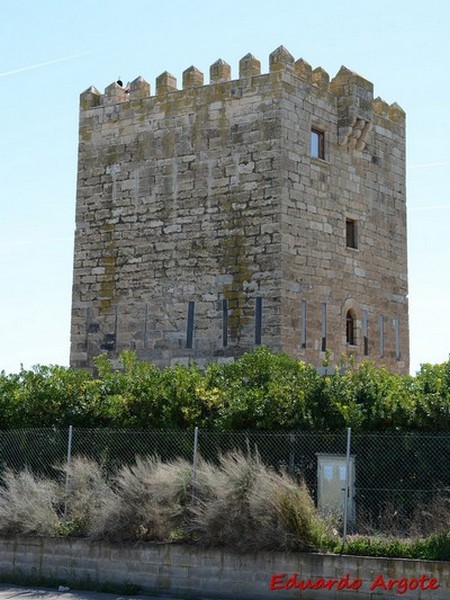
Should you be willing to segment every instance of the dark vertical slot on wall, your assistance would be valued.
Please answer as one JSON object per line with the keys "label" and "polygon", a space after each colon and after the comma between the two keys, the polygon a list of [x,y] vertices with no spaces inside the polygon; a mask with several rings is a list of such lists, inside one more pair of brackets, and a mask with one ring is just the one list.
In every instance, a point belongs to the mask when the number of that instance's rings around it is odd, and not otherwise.
{"label": "dark vertical slot on wall", "polygon": [[86,322],[85,341],[85,347],[87,352],[89,352],[89,343],[90,323],[90,310],[88,306],[86,309]]}
{"label": "dark vertical slot on wall", "polygon": [[384,317],[380,315],[379,320],[379,324],[380,344],[380,358],[384,358],[385,334],[384,336]]}
{"label": "dark vertical slot on wall", "polygon": [[195,301],[189,301],[188,308],[187,329],[186,344],[186,348],[189,349],[193,347],[193,343],[194,321],[194,315]]}
{"label": "dark vertical slot on wall", "polygon": [[113,331],[112,333],[110,332],[104,334],[102,343],[100,345],[100,349],[105,351],[112,352],[117,349],[117,339],[118,317],[118,308],[116,305],[115,310],[115,317]]}
{"label": "dark vertical slot on wall", "polygon": [[143,342],[144,350],[146,350],[148,345],[148,304],[146,304],[145,307],[144,319],[144,323]]}
{"label": "dark vertical slot on wall", "polygon": [[326,339],[327,335],[327,310],[326,303],[322,303],[321,307],[322,317],[322,332],[321,351],[324,352],[326,351],[326,347],[327,343]]}
{"label": "dark vertical slot on wall", "polygon": [[368,356],[369,352],[368,345],[368,311],[364,309],[363,314],[363,332],[364,352],[364,356]]}
{"label": "dark vertical slot on wall", "polygon": [[302,348],[306,348],[306,330],[307,332],[306,326],[307,328],[306,321],[306,313],[307,309],[306,302],[305,300],[302,300],[301,305],[301,346]]}
{"label": "dark vertical slot on wall", "polygon": [[115,310],[114,332],[114,350],[118,349],[117,348],[118,340],[118,305],[116,305]]}
{"label": "dark vertical slot on wall", "polygon": [[347,344],[352,346],[356,345],[356,319],[353,311],[351,309],[347,311],[346,320],[346,340]]}
{"label": "dark vertical slot on wall", "polygon": [[393,321],[394,328],[395,334],[395,353],[396,359],[398,362],[401,358],[400,347],[400,339],[399,324],[399,320],[400,319],[396,318]]}
{"label": "dark vertical slot on wall", "polygon": [[228,343],[228,304],[227,299],[223,299],[222,302],[222,335],[223,347],[227,347]]}
{"label": "dark vertical slot on wall", "polygon": [[255,345],[261,345],[262,329],[262,298],[257,296],[255,307]]}

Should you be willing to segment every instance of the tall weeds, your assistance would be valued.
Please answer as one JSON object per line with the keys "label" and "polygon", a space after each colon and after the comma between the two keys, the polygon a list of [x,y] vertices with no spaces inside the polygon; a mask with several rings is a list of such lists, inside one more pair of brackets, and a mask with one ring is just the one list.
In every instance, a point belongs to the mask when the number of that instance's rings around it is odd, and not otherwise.
{"label": "tall weeds", "polygon": [[2,475],[2,486],[0,486],[0,532],[5,535],[18,533],[44,535],[53,534],[59,522],[58,509],[60,497],[58,484],[50,480],[35,476],[27,469],[17,472],[7,468]]}
{"label": "tall weeds", "polygon": [[129,541],[133,540],[164,541],[170,540],[178,528],[182,527],[186,508],[191,477],[191,468],[187,461],[181,460],[164,464],[157,458],[137,459],[135,465],[122,467],[112,483],[112,493],[104,499],[101,509],[93,520],[88,532],[91,537],[116,541]]}
{"label": "tall weeds", "polygon": [[87,534],[104,506],[114,495],[107,478],[107,473],[100,463],[78,455],[72,460],[71,464],[60,469],[68,476],[68,487],[64,486],[63,496],[64,500],[64,506],[68,509],[64,519],[71,523],[74,530],[82,533]]}
{"label": "tall weeds", "polygon": [[185,541],[202,545],[230,547],[242,550],[283,549],[319,549],[329,533],[318,515],[305,485],[297,482],[285,474],[279,474],[264,465],[259,456],[235,452],[221,457],[217,466],[199,459],[194,479],[191,464],[182,459],[165,463],[157,458],[137,458],[135,464],[122,467],[116,475],[109,479],[99,463],[81,457],[75,458],[68,470],[62,469],[68,476],[69,485],[36,478],[28,470],[17,474],[7,470],[3,475],[3,485],[0,489],[0,529],[1,533],[76,534],[115,542],[152,541]]}
{"label": "tall weeds", "polygon": [[319,518],[306,486],[302,483],[298,483],[287,475],[277,473],[263,464],[258,455],[248,456],[235,452],[222,457],[218,469],[211,473],[209,465],[204,463],[200,467],[198,475],[199,484],[207,485],[207,489],[200,490],[204,499],[193,506],[194,517],[191,526],[196,541],[202,545],[235,547],[242,550],[275,549],[308,549],[321,547],[328,533],[324,522]]}

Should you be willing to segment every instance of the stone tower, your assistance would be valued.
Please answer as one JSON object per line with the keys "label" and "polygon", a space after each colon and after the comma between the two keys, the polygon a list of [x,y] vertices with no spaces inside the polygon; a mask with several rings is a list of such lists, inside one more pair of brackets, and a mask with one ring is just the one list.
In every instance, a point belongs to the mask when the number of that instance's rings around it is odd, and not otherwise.
{"label": "stone tower", "polygon": [[260,62],[249,53],[239,62],[239,78],[231,80],[231,67],[221,59],[210,66],[209,83],[205,85],[203,74],[193,66],[183,72],[182,89],[178,89],[175,77],[166,71],[156,79],[156,93],[152,96],[149,84],[140,76],[127,86],[112,82],[101,95],[93,86],[81,94],[72,323],[71,365],[92,369],[92,358],[106,350],[113,360],[124,349],[133,349],[139,357],[161,365],[231,359],[262,344],[320,366],[325,357],[335,365],[343,355],[353,355],[358,363],[366,358],[397,372],[407,372],[409,363],[405,174],[405,114],[399,106],[373,97],[373,84],[343,66],[333,79],[320,67],[314,69],[302,59],[296,61],[283,46],[270,55],[269,73],[261,74]]}

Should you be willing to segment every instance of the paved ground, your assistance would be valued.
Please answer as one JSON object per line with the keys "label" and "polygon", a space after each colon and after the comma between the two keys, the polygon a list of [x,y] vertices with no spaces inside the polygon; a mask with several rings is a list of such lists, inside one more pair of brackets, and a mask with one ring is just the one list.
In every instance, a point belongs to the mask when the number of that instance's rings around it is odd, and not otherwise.
{"label": "paved ground", "polygon": [[167,596],[163,598],[154,596],[150,597],[142,596],[130,596],[83,591],[72,591],[58,592],[57,588],[40,588],[16,586],[5,584],[0,584],[0,600],[167,600]]}

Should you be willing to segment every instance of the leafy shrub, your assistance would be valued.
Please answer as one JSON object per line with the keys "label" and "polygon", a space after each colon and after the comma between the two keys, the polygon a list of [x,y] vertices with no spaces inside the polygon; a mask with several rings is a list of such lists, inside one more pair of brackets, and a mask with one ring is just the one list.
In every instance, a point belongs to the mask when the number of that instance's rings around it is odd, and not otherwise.
{"label": "leafy shrub", "polygon": [[450,430],[450,360],[444,363],[435,365],[427,364],[423,364],[415,379],[417,391],[417,396],[416,421],[418,425],[427,430],[446,431]]}
{"label": "leafy shrub", "polygon": [[212,364],[207,367],[205,374],[206,383],[205,388],[214,392],[215,398],[212,414],[214,428],[229,430],[255,429],[273,431],[298,428],[306,430],[332,423],[333,421],[322,401],[324,381],[313,366],[297,360],[283,353],[272,353],[267,347],[261,347],[252,352],[244,354],[240,359],[232,363],[218,365]]}
{"label": "leafy shrub", "polygon": [[59,427],[71,425],[79,427],[149,427],[156,429],[200,427],[204,429],[285,431],[293,429],[331,431],[352,427],[353,431],[405,430],[448,431],[450,426],[450,361],[437,365],[423,365],[415,377],[392,373],[369,362],[356,366],[343,360],[344,372],[337,368],[332,375],[321,376],[313,366],[282,353],[275,353],[261,346],[230,364],[209,364],[203,372],[195,364],[161,369],[146,361],[139,360],[133,352],[125,351],[120,356],[121,370],[115,369],[105,354],[95,359],[96,375],[84,371],[55,366],[39,366],[10,375],[0,372],[0,428]]}
{"label": "leafy shrub", "polygon": [[441,560],[450,561],[450,531],[448,528],[448,520],[447,522],[447,528],[431,535],[426,538],[414,541],[412,545],[414,558],[420,558],[430,560]]}
{"label": "leafy shrub", "polygon": [[347,543],[344,550],[346,554],[365,556],[391,557],[392,558],[396,557],[413,558],[411,546],[411,540],[382,536],[362,536],[356,535],[348,538]]}

